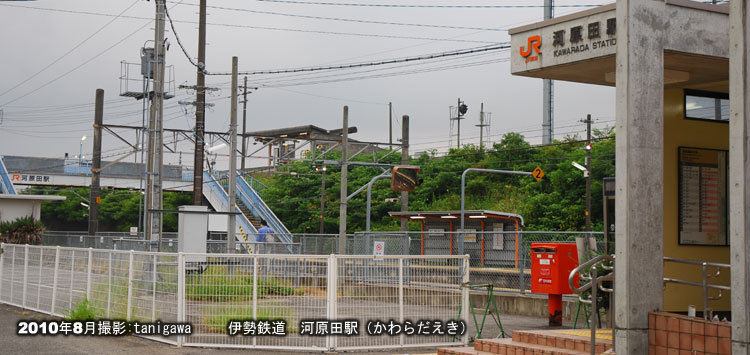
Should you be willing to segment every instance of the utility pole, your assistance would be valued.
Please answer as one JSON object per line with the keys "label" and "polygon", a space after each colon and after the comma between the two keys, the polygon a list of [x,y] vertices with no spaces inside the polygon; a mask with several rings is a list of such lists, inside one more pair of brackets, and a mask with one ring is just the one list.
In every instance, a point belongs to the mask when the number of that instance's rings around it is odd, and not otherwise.
{"label": "utility pole", "polygon": [[228,212],[229,212],[227,244],[227,253],[233,253],[235,244],[236,215],[232,212],[235,212],[237,176],[236,162],[237,154],[237,111],[238,85],[238,57],[234,56],[232,59],[232,80],[230,115],[230,151],[229,172],[228,193],[229,201]]}
{"label": "utility pole", "polygon": [[162,213],[154,211],[163,209],[162,189],[163,167],[163,110],[165,66],[165,48],[164,43],[165,21],[165,0],[155,0],[156,10],[154,56],[155,63],[154,68],[154,91],[150,113],[148,134],[149,138],[148,156],[146,180],[149,192],[146,197],[146,223],[145,227],[146,239],[153,242],[160,240],[162,228]]}
{"label": "utility pole", "polygon": [[92,165],[92,177],[90,189],[89,204],[89,219],[88,232],[89,236],[95,236],[98,230],[98,211],[99,207],[101,155],[103,114],[104,89],[97,89],[95,99],[95,112],[94,135]]}
{"label": "utility pole", "polygon": [[[554,136],[553,117],[553,91],[554,85],[552,80],[548,79],[543,79],[543,122],[542,126],[543,130],[543,144],[551,144]],[[553,18],[553,0],[545,0],[544,5],[544,19],[547,20]]]}
{"label": "utility pole", "polygon": [[243,127],[242,146],[241,153],[242,151],[241,169],[244,172],[246,160],[247,141],[247,137],[245,136],[246,132],[246,118],[247,96],[247,76],[244,77],[243,94]]}
{"label": "utility pole", "polygon": [[[489,127],[491,125],[487,122],[490,120],[486,117],[484,110],[483,109],[483,103],[481,104],[480,115],[480,124],[475,126],[480,127],[480,150],[484,149],[483,148],[484,142],[484,135],[485,127]],[[489,129],[487,129],[488,143],[489,141]]]}
{"label": "utility pole", "polygon": [[[402,154],[401,161],[402,165],[409,165],[409,115],[403,115],[402,118]],[[401,201],[401,211],[404,212],[408,211],[408,192],[402,190],[400,199]],[[401,219],[401,226],[400,230],[404,232],[408,230],[408,220],[404,219]]]}
{"label": "utility pole", "polygon": [[194,161],[193,188],[193,205],[197,206],[202,205],[203,175],[204,143],[205,119],[205,76],[203,71],[205,67],[206,29],[206,0],[200,0],[199,7],[199,22],[198,45],[198,63],[196,87],[196,113],[195,136]]}
{"label": "utility pole", "polygon": [[585,149],[586,151],[586,160],[585,162],[586,168],[586,231],[589,232],[591,231],[591,147],[591,127],[592,119],[589,113],[586,120],[584,121],[587,125],[587,141]]}
{"label": "utility pole", "polygon": [[344,106],[343,113],[342,147],[341,174],[340,205],[340,215],[338,249],[338,254],[342,255],[346,255],[346,247],[347,237],[346,233],[347,211],[347,197],[348,193],[347,186],[348,165],[347,161],[348,141],[348,106]]}
{"label": "utility pole", "polygon": [[392,104],[390,101],[388,105],[389,107],[389,150],[392,150],[393,147],[392,146],[393,141],[392,140],[393,135],[392,116]]}

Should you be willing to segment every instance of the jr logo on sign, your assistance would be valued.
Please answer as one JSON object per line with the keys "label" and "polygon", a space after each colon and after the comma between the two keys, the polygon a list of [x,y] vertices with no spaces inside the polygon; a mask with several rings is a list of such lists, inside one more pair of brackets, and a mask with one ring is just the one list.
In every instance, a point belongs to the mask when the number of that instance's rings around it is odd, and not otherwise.
{"label": "jr logo on sign", "polygon": [[[540,48],[541,44],[541,37],[537,35],[538,36],[532,36],[528,38],[528,42],[526,47],[520,47],[520,53],[522,57],[526,58],[525,62],[538,61],[538,55],[541,54]],[[537,55],[532,55],[532,48]]]}

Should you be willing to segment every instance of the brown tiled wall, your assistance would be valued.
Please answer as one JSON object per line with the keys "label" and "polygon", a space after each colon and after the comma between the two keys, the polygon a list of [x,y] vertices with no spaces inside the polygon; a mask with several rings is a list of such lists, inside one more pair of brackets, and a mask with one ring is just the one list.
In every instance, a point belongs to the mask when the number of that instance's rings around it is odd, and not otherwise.
{"label": "brown tiled wall", "polygon": [[731,354],[731,323],[705,321],[699,318],[692,319],[682,315],[663,312],[651,312],[649,316],[649,355],[690,355]]}

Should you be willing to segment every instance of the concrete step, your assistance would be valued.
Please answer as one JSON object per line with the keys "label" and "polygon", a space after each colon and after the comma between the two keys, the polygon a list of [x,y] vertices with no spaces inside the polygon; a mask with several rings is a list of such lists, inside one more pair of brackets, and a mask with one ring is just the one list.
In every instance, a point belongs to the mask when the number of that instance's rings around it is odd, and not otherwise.
{"label": "concrete step", "polygon": [[[514,331],[512,335],[513,341],[517,342],[549,346],[563,349],[590,352],[590,330],[586,329],[567,329],[565,330],[542,330]],[[596,337],[596,347],[595,351],[598,355],[612,348],[612,333],[611,329],[598,329]]]}

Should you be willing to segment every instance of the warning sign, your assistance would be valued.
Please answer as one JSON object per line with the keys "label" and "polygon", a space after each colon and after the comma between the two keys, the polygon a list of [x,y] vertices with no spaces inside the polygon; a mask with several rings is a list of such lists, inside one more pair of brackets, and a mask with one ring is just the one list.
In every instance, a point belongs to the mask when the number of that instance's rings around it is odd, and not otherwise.
{"label": "warning sign", "polygon": [[373,250],[373,255],[377,256],[381,256],[384,255],[385,243],[385,241],[374,241]]}
{"label": "warning sign", "polygon": [[533,170],[532,174],[536,181],[540,181],[545,175],[541,168],[538,166]]}

